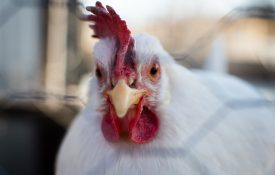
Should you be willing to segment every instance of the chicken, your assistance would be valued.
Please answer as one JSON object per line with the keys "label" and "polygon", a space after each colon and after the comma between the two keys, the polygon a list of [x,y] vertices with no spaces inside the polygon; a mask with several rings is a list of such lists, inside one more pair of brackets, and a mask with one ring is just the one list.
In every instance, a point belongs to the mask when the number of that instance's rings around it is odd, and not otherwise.
{"label": "chicken", "polygon": [[275,114],[272,105],[259,95],[254,89],[244,82],[231,76],[201,71],[191,71],[176,63],[172,57],[164,50],[157,39],[147,34],[132,35],[125,23],[109,5],[105,7],[98,1],[95,7],[86,8],[93,13],[82,18],[93,22],[94,36],[100,39],[94,48],[95,68],[95,74],[90,81],[89,101],[86,106],[75,119],[69,129],[58,154],[56,170],[56,175],[146,175],[157,174],[161,175],[174,174],[203,174],[228,175],[275,174]]}

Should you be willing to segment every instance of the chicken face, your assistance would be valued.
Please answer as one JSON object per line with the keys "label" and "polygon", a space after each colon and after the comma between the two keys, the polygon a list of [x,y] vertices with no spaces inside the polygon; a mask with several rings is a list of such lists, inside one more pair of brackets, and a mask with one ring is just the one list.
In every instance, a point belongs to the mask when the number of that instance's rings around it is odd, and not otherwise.
{"label": "chicken face", "polygon": [[132,43],[123,60],[123,63],[118,64],[115,58],[117,47],[114,41],[109,39],[100,41],[95,47],[94,54],[96,61],[96,66],[95,73],[97,80],[100,97],[104,101],[101,126],[104,137],[109,141],[117,141],[122,138],[126,138],[136,143],[142,144],[151,141],[157,134],[159,127],[159,118],[156,109],[158,103],[158,99],[161,79],[161,68],[159,60],[157,56],[153,54],[145,54],[140,51],[134,50],[141,47],[139,45],[135,46],[135,41],[132,37]]}
{"label": "chicken face", "polygon": [[94,53],[96,65],[95,73],[97,80],[99,92],[104,102],[103,106],[102,121],[101,127],[104,137],[109,141],[118,141],[121,137],[126,135],[132,141],[140,144],[148,142],[156,136],[159,128],[159,118],[156,112],[156,107],[161,77],[161,69],[158,57],[153,54],[144,56],[141,56],[145,49],[141,52],[137,49],[143,44],[138,44],[130,34],[125,21],[121,20],[114,10],[109,6],[104,7],[100,2],[96,2],[96,7],[87,7],[87,10],[94,14],[82,16],[84,20],[92,21],[94,23],[90,27],[95,31],[93,36],[100,39],[99,43],[95,46]]}
{"label": "chicken face", "polygon": [[96,65],[95,74],[97,78],[97,82],[100,95],[100,98],[104,101],[103,108],[101,106],[102,116],[102,122],[101,126],[104,137],[109,141],[117,141],[123,136],[125,136],[134,142],[140,144],[149,142],[157,135],[159,128],[159,117],[157,113],[157,108],[160,94],[162,74],[159,57],[156,53],[160,54],[160,45],[157,40],[151,37],[142,35],[137,37],[132,37],[125,21],[121,20],[112,7],[108,6],[104,7],[99,1],[94,7],[87,7],[87,10],[94,14],[88,15],[84,15],[82,19],[93,22],[90,26],[94,31],[93,37],[101,39],[94,48],[94,56]]}

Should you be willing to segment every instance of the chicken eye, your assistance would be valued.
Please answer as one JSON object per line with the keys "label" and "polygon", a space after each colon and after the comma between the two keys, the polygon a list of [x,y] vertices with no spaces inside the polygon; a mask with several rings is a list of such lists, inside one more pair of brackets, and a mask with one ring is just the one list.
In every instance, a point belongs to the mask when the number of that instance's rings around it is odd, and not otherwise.
{"label": "chicken eye", "polygon": [[95,73],[97,78],[100,79],[102,78],[102,74],[99,68],[96,68],[96,69]]}
{"label": "chicken eye", "polygon": [[155,65],[153,65],[150,70],[150,74],[151,76],[155,76],[158,72],[158,67]]}

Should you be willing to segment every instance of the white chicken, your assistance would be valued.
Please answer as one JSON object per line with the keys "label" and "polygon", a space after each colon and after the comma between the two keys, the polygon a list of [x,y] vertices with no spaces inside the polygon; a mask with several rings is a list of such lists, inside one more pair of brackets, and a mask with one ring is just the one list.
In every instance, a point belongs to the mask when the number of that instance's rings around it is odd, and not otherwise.
{"label": "white chicken", "polygon": [[95,76],[91,78],[88,104],[72,123],[60,149],[57,161],[56,175],[148,175],[157,174],[161,175],[198,174],[232,175],[275,174],[275,115],[271,105],[266,101],[250,86],[234,77],[198,71],[194,72],[190,71],[178,64],[174,60],[161,46],[157,39],[145,34],[131,36],[126,24],[110,6],[105,7],[98,1],[95,7],[86,8],[95,15],[89,15],[83,18],[93,22],[94,36],[100,38],[94,49],[94,56],[96,65]]}

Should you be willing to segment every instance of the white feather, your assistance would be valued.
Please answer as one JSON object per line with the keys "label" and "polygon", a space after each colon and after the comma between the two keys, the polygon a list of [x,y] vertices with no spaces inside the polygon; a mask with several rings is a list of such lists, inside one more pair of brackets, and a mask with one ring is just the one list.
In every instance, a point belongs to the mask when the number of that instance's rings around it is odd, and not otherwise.
{"label": "white feather", "polygon": [[148,144],[138,145],[123,142],[115,143],[110,143],[105,140],[101,131],[102,114],[96,110],[102,103],[98,94],[95,77],[91,80],[90,99],[85,109],[80,113],[71,126],[62,144],[57,161],[57,175],[98,175],[102,174],[111,175],[146,175],[157,174],[161,175],[172,174],[205,174],[228,175],[237,174],[241,175],[262,174],[268,173],[275,165],[275,114],[268,105],[255,106],[247,104],[243,107],[237,105],[237,102],[250,99],[264,101],[250,86],[235,78],[203,72],[192,72],[177,64],[162,48],[157,40],[147,35],[135,35],[137,58],[141,61],[146,61],[146,58],[157,55],[160,60],[162,70],[160,101],[157,109],[160,119],[160,128],[157,138]]}
{"label": "white feather", "polygon": [[115,53],[115,41],[113,39],[105,38],[107,39],[102,39],[95,45],[93,54],[96,62],[100,62],[105,68],[107,71],[111,62],[109,61],[113,60],[113,59],[115,55],[112,53]]}

